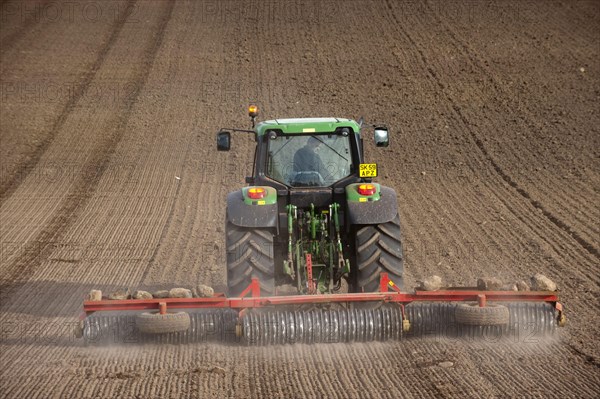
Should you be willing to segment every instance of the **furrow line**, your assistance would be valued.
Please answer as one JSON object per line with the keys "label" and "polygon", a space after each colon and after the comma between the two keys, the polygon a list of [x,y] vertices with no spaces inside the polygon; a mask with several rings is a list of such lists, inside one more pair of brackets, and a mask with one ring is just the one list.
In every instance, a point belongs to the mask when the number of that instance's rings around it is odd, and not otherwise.
{"label": "furrow line", "polygon": [[576,241],[580,246],[597,259],[600,259],[600,251],[567,224],[552,213],[543,205],[538,201],[531,198],[530,194],[512,179],[500,166],[488,151],[476,133],[469,126],[469,122],[463,114],[460,108],[446,91],[444,86],[435,72],[429,65],[426,56],[408,32],[402,28],[402,24],[396,18],[392,7],[388,0],[386,0],[389,9],[391,10],[393,18],[397,21],[404,34],[421,56],[422,61],[430,75],[440,88],[441,92],[445,94],[455,113],[461,120],[474,141],[477,147],[499,176],[518,193],[521,197],[529,202],[534,207],[540,210],[545,217],[553,224],[560,229],[564,231]]}
{"label": "furrow line", "polygon": [[[210,269],[202,266],[202,254],[198,257],[199,252],[210,241],[214,241],[216,227],[211,221],[214,216],[214,210],[222,207],[221,198],[216,198],[221,186],[216,177],[222,172],[222,166],[215,161],[213,142],[214,136],[208,132],[216,129],[213,124],[208,130],[210,118],[201,120],[200,128],[194,118],[185,118],[178,122],[174,131],[175,139],[170,139],[168,143],[175,142],[176,146],[169,144],[157,144],[161,149],[155,157],[164,171],[166,163],[176,163],[177,175],[180,179],[174,197],[170,198],[167,220],[161,227],[160,239],[143,271],[140,284],[187,284],[198,281],[198,274],[210,274]],[[210,58],[202,68],[194,82],[184,80],[185,76],[180,76],[190,64],[173,64],[171,73],[174,81],[173,94],[182,92],[189,93],[201,92],[207,88],[203,85],[208,77],[222,73],[222,68],[228,63],[216,62]],[[207,38],[211,35],[210,27],[200,24],[192,35],[189,31],[181,30],[176,33],[177,46],[171,55],[172,58],[185,58],[185,54],[192,52],[213,55],[216,51],[212,46],[219,41],[205,40],[200,48],[194,41],[195,35]],[[181,103],[174,103],[171,108],[187,115],[192,115],[198,111],[196,106],[187,102],[182,98]],[[202,3],[191,2],[187,4],[190,9],[181,9],[181,14],[200,17]],[[183,135],[179,132],[191,131],[195,133]],[[232,38],[239,38],[241,35],[225,35]],[[208,233],[210,240],[203,240]],[[212,64],[218,65],[215,72]]]}
{"label": "furrow line", "polygon": [[[143,285],[147,280],[148,274],[155,265],[157,255],[166,241],[167,234],[171,225],[175,211],[177,202],[182,184],[177,184],[174,195],[174,198],[169,209],[167,218],[161,230],[160,237],[157,244],[154,249],[148,261],[148,264],[143,273],[140,280]],[[184,156],[184,166],[189,154],[189,147]],[[183,179],[186,173],[182,173],[180,177]]]}
{"label": "furrow line", "polygon": [[[477,146],[485,157],[490,163],[499,176],[509,185],[514,188],[516,192],[529,202],[534,208],[539,209],[544,216],[553,224],[560,229],[564,231],[569,235],[582,247],[589,253],[600,260],[600,251],[592,244],[575,231],[567,224],[551,212],[540,202],[532,198],[528,192],[524,189],[506,173],[503,169],[489,153],[483,143],[472,129],[467,128]],[[455,105],[454,110],[466,126],[469,126],[467,120],[462,113],[459,107]]]}
{"label": "furrow line", "polygon": [[[127,100],[123,112],[118,115],[115,128],[108,136],[96,149],[84,166],[82,173],[73,184],[70,193],[55,215],[30,243],[26,244],[25,249],[15,262],[15,268],[4,278],[10,281],[21,280],[29,278],[40,264],[52,253],[53,249],[50,243],[59,242],[80,215],[81,211],[93,196],[100,178],[108,166],[112,155],[126,132],[127,124],[135,103],[145,83],[153,63],[154,58],[162,43],[162,39],[173,8],[174,2],[169,2],[164,14],[159,24],[156,35],[144,53],[142,66],[135,79],[135,85],[136,89]],[[2,291],[2,297],[6,298],[10,296],[12,290]],[[6,301],[2,301],[2,306],[6,306]]]}
{"label": "furrow line", "polygon": [[[35,25],[39,24],[41,17],[38,10],[44,7],[51,1],[49,0],[43,0],[38,6],[39,8],[33,12],[23,21],[21,25],[17,30],[12,33],[1,39],[0,46],[0,56],[4,56],[5,53],[14,47],[14,46],[24,34],[32,29]],[[4,0],[0,6],[2,9],[2,20],[7,16],[4,2]],[[22,10],[20,10],[21,14],[22,16]]]}
{"label": "furrow line", "polygon": [[[567,233],[589,253],[600,259],[600,251],[591,243],[561,219],[554,214],[538,200],[531,197],[531,194],[518,184],[500,165],[487,149],[475,131],[471,128],[468,120],[458,105],[447,91],[439,78],[431,68],[428,68],[429,72],[452,105],[455,112],[460,118],[476,144],[484,156],[490,163],[494,169],[502,178],[507,183],[519,194],[536,208],[540,210],[545,217],[556,226]],[[501,94],[506,94],[500,87],[494,77],[481,63],[472,53],[466,44],[458,38],[454,30],[438,17],[438,23],[443,24],[446,30],[459,48],[465,53],[473,65],[491,79],[494,83],[494,88]],[[423,58],[423,62],[427,65],[425,55],[419,50]],[[528,114],[529,122],[533,123],[530,113]]]}
{"label": "furrow line", "polygon": [[98,71],[104,62],[109,51],[117,39],[127,19],[126,17],[128,10],[135,6],[136,0],[129,0],[128,6],[125,10],[122,16],[118,18],[112,31],[110,36],[98,54],[97,58],[86,72],[81,82],[73,92],[60,113],[58,117],[54,122],[48,133],[27,159],[21,161],[12,178],[8,178],[0,187],[0,207],[12,195],[19,185],[30,173],[54,140],[58,133],[63,127],[68,118],[81,98],[85,95]]}

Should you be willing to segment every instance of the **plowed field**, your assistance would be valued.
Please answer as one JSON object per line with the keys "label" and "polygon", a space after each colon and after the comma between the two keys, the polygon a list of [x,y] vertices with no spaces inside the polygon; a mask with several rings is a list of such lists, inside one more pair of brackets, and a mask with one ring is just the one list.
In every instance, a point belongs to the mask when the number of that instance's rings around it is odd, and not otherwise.
{"label": "plowed field", "polygon": [[[246,1],[188,0],[89,1],[5,0],[0,4],[0,140],[0,237],[2,248],[0,271],[0,396],[12,398],[118,398],[215,397],[248,398],[599,397],[600,384],[600,1],[458,1],[330,0]],[[256,101],[265,117],[340,116],[386,122],[392,132],[392,146],[383,150],[368,147],[367,158],[380,164],[380,182],[397,190],[406,251],[407,286],[436,273],[452,284],[473,284],[479,276],[497,276],[509,282],[541,272],[558,282],[569,320],[556,341],[472,342],[435,335],[426,339],[380,344],[326,345],[253,348],[212,345],[85,347],[71,333],[88,290],[189,285],[200,281],[221,290],[225,287],[224,208],[226,194],[242,185],[253,158],[253,141],[245,135],[235,136],[231,153],[216,153],[214,139],[219,126],[248,127],[245,106]]]}

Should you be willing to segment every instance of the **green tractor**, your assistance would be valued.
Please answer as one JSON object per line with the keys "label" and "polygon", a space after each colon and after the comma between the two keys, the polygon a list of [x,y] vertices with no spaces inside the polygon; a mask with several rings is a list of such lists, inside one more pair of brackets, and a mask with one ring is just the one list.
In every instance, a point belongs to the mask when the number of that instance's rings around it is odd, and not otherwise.
{"label": "green tractor", "polygon": [[237,297],[248,287],[253,277],[258,278],[262,296],[279,295],[280,288],[287,287],[300,294],[318,294],[333,293],[341,289],[344,278],[350,292],[376,292],[380,285],[380,273],[386,272],[392,282],[402,289],[403,253],[396,193],[393,189],[371,182],[377,175],[377,165],[364,162],[362,130],[373,129],[375,146],[388,147],[388,128],[340,118],[308,118],[267,120],[256,124],[257,108],[251,105],[249,112],[252,122],[252,130],[222,128],[217,134],[217,150],[229,152],[231,145],[231,132],[246,132],[254,134],[256,145],[252,176],[246,178],[248,186],[227,195],[226,226],[227,279],[228,297]]}

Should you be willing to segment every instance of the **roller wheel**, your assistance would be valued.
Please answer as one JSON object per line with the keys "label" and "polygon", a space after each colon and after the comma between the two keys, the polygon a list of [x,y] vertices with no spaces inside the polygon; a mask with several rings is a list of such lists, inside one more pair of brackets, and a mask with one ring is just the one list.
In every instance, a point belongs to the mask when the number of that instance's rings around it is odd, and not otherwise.
{"label": "roller wheel", "polygon": [[78,339],[83,337],[84,335],[84,329],[85,325],[83,320],[80,320],[74,327],[73,332],[75,337],[78,338]]}
{"label": "roller wheel", "polygon": [[455,317],[456,322],[460,324],[481,326],[500,325],[505,325],[509,323],[509,310],[506,306],[493,304],[486,305],[485,307],[479,307],[478,304],[458,304],[456,308]]}
{"label": "roller wheel", "polygon": [[226,231],[228,297],[237,297],[251,282],[251,278],[255,277],[259,279],[261,291],[261,296],[268,296],[274,294],[275,282],[275,274],[273,240],[273,235],[268,229],[250,228],[240,227],[227,222]]}
{"label": "roller wheel", "polygon": [[188,313],[184,312],[171,313],[161,314],[157,312],[153,312],[151,313],[148,312],[137,315],[136,319],[136,325],[139,331],[143,333],[154,334],[161,334],[181,332],[188,330],[190,327],[190,317]]}
{"label": "roller wheel", "polygon": [[396,217],[389,222],[383,224],[363,226],[358,229],[356,233],[356,281],[354,289],[358,292],[375,292],[379,290],[380,272],[387,272],[390,279],[402,290],[403,284],[403,252],[401,240],[401,231],[399,217],[397,214]]}

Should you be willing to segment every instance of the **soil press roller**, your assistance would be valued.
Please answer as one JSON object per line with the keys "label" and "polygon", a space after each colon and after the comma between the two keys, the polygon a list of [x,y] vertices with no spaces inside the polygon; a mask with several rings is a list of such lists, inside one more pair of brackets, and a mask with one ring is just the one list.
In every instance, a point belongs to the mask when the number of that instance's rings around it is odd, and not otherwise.
{"label": "soil press roller", "polygon": [[389,143],[388,127],[340,118],[275,119],[256,123],[257,107],[249,106],[252,129],[221,129],[217,134],[217,150],[230,151],[232,132],[252,133],[256,143],[252,176],[246,178],[247,186],[228,195],[226,209],[226,247],[227,293],[202,295],[153,295],[107,299],[97,292],[85,301],[80,332],[87,343],[106,342],[169,342],[212,341],[257,344],[381,341],[416,336],[472,337],[476,336],[528,338],[551,334],[566,321],[556,292],[544,287],[532,290],[501,289],[497,286],[447,288],[426,286],[403,293],[403,256],[401,228],[395,190],[372,181],[377,175],[377,164],[364,162],[363,132],[373,130],[376,147],[387,147]]}

